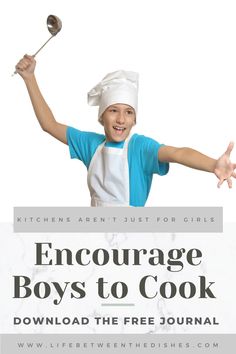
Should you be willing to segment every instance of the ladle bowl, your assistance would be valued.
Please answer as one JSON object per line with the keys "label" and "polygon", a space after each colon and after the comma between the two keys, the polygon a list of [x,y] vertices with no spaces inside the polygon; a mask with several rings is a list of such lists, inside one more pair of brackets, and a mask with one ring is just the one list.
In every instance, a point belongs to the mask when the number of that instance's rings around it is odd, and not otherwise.
{"label": "ladle bowl", "polygon": [[48,30],[53,36],[57,35],[57,33],[61,30],[62,26],[62,22],[61,21],[57,16],[53,15],[49,15],[47,19],[47,24]]}

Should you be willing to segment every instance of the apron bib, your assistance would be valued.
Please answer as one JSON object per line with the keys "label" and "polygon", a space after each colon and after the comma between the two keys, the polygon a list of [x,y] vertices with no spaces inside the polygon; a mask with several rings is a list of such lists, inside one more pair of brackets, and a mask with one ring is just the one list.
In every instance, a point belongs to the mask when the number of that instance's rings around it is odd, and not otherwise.
{"label": "apron bib", "polygon": [[128,155],[128,139],[126,139],[123,148],[106,147],[105,142],[99,145],[90,163],[87,180],[88,185],[91,197],[91,206],[97,207],[116,206],[129,206],[129,200],[130,196],[129,187],[129,178]]}

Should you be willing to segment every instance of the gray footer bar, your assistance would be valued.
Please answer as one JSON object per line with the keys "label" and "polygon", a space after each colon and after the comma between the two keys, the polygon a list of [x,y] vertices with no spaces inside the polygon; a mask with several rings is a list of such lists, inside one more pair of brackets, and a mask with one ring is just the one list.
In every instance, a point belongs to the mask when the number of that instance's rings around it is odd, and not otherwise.
{"label": "gray footer bar", "polygon": [[20,335],[14,334],[3,334],[0,336],[1,348],[1,354],[7,354],[28,353],[32,354],[36,353],[67,354],[81,353],[94,354],[100,353],[105,354],[117,353],[118,354],[125,353],[136,354],[140,353],[145,354],[153,353],[164,354],[174,353],[203,354],[207,353],[210,354],[214,353],[221,354],[225,353],[230,354],[235,353],[236,343],[236,334],[35,334],[24,334]]}

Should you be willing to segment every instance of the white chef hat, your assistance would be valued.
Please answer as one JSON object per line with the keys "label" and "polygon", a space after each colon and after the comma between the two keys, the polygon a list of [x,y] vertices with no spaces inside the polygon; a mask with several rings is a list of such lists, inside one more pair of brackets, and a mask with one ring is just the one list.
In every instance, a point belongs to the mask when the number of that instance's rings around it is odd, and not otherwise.
{"label": "white chef hat", "polygon": [[119,70],[111,73],[107,74],[100,83],[96,85],[93,89],[88,92],[88,104],[91,106],[99,106],[99,110],[98,114],[99,122],[101,116],[109,105],[121,103],[131,106],[134,109],[137,115],[138,99],[138,73],[130,71]]}

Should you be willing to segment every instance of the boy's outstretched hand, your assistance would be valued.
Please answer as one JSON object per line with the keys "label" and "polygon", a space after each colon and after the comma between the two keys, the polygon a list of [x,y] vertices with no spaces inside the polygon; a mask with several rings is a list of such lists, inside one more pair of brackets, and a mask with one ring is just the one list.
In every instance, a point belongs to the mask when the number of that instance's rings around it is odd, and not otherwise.
{"label": "boy's outstretched hand", "polygon": [[219,189],[225,180],[226,181],[227,181],[229,189],[230,188],[232,188],[232,177],[236,178],[236,172],[233,171],[236,169],[236,164],[232,163],[230,160],[230,155],[232,151],[234,146],[234,142],[231,142],[228,147],[225,153],[217,160],[214,172],[217,177],[218,177],[219,181],[217,185]]}

